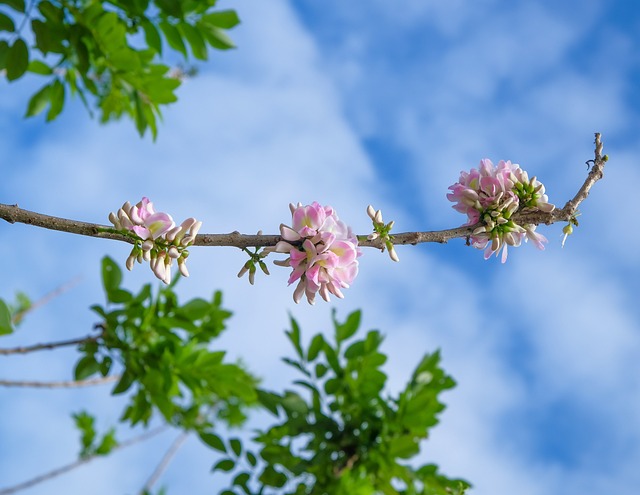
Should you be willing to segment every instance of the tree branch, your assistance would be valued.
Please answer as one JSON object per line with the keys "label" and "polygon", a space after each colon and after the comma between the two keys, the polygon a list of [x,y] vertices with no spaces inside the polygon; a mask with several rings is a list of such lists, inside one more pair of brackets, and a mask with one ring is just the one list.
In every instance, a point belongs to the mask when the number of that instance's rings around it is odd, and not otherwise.
{"label": "tree branch", "polygon": [[[0,495],[9,495],[25,489],[30,488],[45,481],[49,480],[66,473],[89,462],[97,457],[102,456],[99,454],[92,455],[35,477],[29,480],[7,488],[0,489]],[[114,446],[111,452],[128,447],[141,442],[155,436],[168,428],[167,424],[144,433]]]}
{"label": "tree branch", "polygon": [[90,342],[94,342],[102,337],[102,333],[99,335],[62,341],[36,344],[31,346],[27,346],[11,348],[0,348],[0,355],[24,354],[44,350],[52,350],[61,347],[78,345]]}
{"label": "tree branch", "polygon": [[[133,243],[133,239],[129,236],[118,233],[113,227],[54,217],[22,209],[15,205],[0,204],[0,217],[10,223],[23,223],[49,229],[82,235],[109,239]],[[552,224],[559,221],[568,221],[574,217],[580,203],[586,199],[593,185],[603,177],[603,171],[607,158],[602,155],[601,133],[595,133],[595,158],[590,172],[573,199],[569,200],[563,208],[547,213],[538,211],[517,213],[512,217],[515,222],[522,224]],[[282,238],[278,235],[245,235],[236,231],[225,234],[198,234],[193,245],[200,246],[236,247],[240,248],[275,246]],[[395,244],[414,244],[430,242],[445,243],[452,239],[469,237],[480,224],[438,231],[410,232],[391,235],[391,241]],[[384,239],[366,240],[367,234],[358,236],[360,247],[384,248]]]}
{"label": "tree branch", "polygon": [[174,456],[185,441],[189,435],[189,431],[183,431],[174,441],[169,448],[154,471],[145,484],[141,491],[141,495],[148,493],[166,469]]}
{"label": "tree branch", "polygon": [[117,381],[122,377],[119,375],[112,375],[108,376],[84,380],[72,381],[54,381],[50,382],[34,381],[24,381],[0,380],[0,386],[11,387],[21,387],[44,388],[75,388],[105,384]]}

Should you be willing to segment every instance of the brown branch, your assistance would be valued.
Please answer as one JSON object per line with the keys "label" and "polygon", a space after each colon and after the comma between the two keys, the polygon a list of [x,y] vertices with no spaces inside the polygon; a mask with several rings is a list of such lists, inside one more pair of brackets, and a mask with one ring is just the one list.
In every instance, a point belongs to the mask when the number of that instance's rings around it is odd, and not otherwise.
{"label": "brown branch", "polygon": [[[18,222],[55,230],[89,236],[105,238],[132,243],[133,239],[129,236],[117,233],[112,227],[48,216],[22,209],[15,205],[0,204],[0,218],[12,223]],[[539,212],[523,212],[513,215],[513,220],[521,224],[550,224],[560,221],[568,221],[573,218],[580,203],[585,200],[594,184],[603,177],[603,169],[607,159],[602,154],[602,145],[600,133],[596,133],[595,157],[590,173],[575,196],[562,208],[549,213]],[[200,246],[236,247],[240,248],[275,246],[282,238],[278,235],[247,235],[236,232],[224,234],[198,234],[193,245]],[[429,242],[445,243],[452,239],[469,237],[475,228],[482,224],[473,225],[438,231],[396,233],[391,238],[394,244],[414,244]],[[367,235],[359,235],[359,246],[381,249],[384,245],[384,239],[366,240]]]}
{"label": "brown branch", "polygon": [[[29,480],[7,488],[0,489],[0,495],[9,495],[32,487],[45,481],[47,481],[72,470],[85,464],[102,455],[98,454],[94,454],[87,457],[35,477]],[[114,446],[111,452],[131,446],[146,440],[162,432],[168,428],[167,424],[144,433]]]}
{"label": "brown branch", "polygon": [[122,377],[119,375],[112,375],[108,376],[84,380],[70,381],[54,381],[50,382],[34,381],[24,381],[0,380],[0,386],[11,387],[51,388],[49,389],[60,388],[75,388],[105,384],[117,381]]}
{"label": "brown branch", "polygon": [[95,336],[91,336],[63,341],[36,344],[31,346],[27,346],[11,348],[0,348],[0,355],[24,354],[44,350],[52,350],[61,347],[78,345],[90,342],[94,342],[101,338],[102,334]]}
{"label": "brown branch", "polygon": [[175,440],[171,445],[152,474],[147,481],[141,491],[141,495],[148,493],[166,469],[174,456],[185,441],[189,435],[189,431],[183,431]]}

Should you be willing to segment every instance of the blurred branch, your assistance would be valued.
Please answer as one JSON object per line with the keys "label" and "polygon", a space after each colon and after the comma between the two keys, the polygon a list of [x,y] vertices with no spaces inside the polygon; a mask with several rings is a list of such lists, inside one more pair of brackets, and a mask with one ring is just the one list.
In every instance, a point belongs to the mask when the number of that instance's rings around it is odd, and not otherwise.
{"label": "blurred branch", "polygon": [[[49,480],[66,473],[89,462],[97,457],[102,456],[99,454],[94,454],[87,457],[35,477],[29,480],[7,488],[0,489],[0,495],[9,495],[32,487],[45,481]],[[169,425],[164,425],[144,433],[114,446],[111,452],[131,446],[153,437],[167,429]]]}
{"label": "blurred branch", "polygon": [[[49,216],[22,209],[15,205],[0,204],[0,217],[10,223],[22,223],[82,235],[112,239],[132,243],[132,238],[118,233],[112,227]],[[519,224],[551,224],[561,221],[568,221],[573,218],[580,203],[586,199],[593,185],[603,177],[603,169],[608,157],[602,155],[601,133],[595,133],[595,159],[588,162],[594,164],[586,179],[574,197],[561,209],[557,209],[549,213],[536,211],[516,213],[512,218]],[[278,235],[247,235],[236,232],[225,234],[198,234],[193,245],[200,246],[236,247],[240,248],[275,246],[282,238]],[[469,237],[481,223],[475,225],[437,231],[409,232],[391,235],[391,241],[395,244],[414,244],[430,242],[445,243],[452,239]],[[384,247],[384,239],[366,240],[367,234],[358,236],[360,247],[372,247],[380,249]]]}
{"label": "blurred branch", "polygon": [[171,445],[152,474],[147,481],[141,491],[141,495],[148,493],[166,469],[177,452],[189,435],[189,431],[183,431],[175,440]]}
{"label": "blurred branch", "polygon": [[[26,314],[46,304],[56,297],[71,289],[81,281],[81,277],[79,276],[58,287],[46,294],[41,298],[34,302],[27,308],[24,309],[13,315],[12,322],[15,324],[21,321]],[[0,354],[4,353],[0,348]]]}
{"label": "blurred branch", "polygon": [[24,381],[0,380],[0,386],[11,387],[51,388],[76,388],[104,384],[118,381],[121,377],[121,375],[111,375],[104,377],[74,381],[54,381],[50,382],[34,381]]}
{"label": "blurred branch", "polygon": [[52,350],[61,347],[78,345],[96,341],[102,337],[102,333],[95,336],[91,336],[63,341],[37,344],[30,346],[0,349],[0,355],[23,354],[44,350]]}

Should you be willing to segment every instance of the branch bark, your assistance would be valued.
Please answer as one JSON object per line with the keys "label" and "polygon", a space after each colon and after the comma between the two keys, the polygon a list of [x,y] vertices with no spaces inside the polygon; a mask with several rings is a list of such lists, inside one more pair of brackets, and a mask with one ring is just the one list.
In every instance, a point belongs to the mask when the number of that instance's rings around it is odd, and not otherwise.
{"label": "branch bark", "polygon": [[[133,243],[132,238],[118,233],[113,227],[50,216],[22,209],[17,205],[0,204],[0,217],[10,223],[21,223],[76,234]],[[574,197],[566,203],[564,207],[549,213],[539,212],[521,212],[514,215],[513,220],[520,224],[551,224],[561,221],[568,221],[574,217],[580,203],[585,200],[594,184],[603,177],[603,171],[607,158],[602,155],[601,133],[595,133],[595,158],[588,161],[593,164],[586,179]],[[195,246],[235,247],[239,248],[275,246],[282,238],[278,235],[246,235],[236,231],[224,234],[198,234],[194,243]],[[407,244],[413,245],[429,242],[445,243],[456,238],[468,238],[479,224],[437,231],[407,232],[392,235],[391,241],[396,245]],[[367,240],[366,235],[358,235],[359,246],[382,249],[385,245],[383,239]]]}
{"label": "branch bark", "polygon": [[119,375],[112,375],[104,377],[74,381],[52,381],[48,382],[36,381],[24,381],[0,380],[0,386],[11,387],[51,388],[49,389],[62,388],[77,388],[96,385],[100,385],[117,381],[122,377]]}
{"label": "branch bark", "polygon": [[94,342],[101,338],[102,334],[94,336],[91,336],[63,341],[36,344],[31,346],[24,346],[12,348],[0,348],[0,355],[24,354],[44,350],[52,350],[61,347],[78,345],[90,342]]}

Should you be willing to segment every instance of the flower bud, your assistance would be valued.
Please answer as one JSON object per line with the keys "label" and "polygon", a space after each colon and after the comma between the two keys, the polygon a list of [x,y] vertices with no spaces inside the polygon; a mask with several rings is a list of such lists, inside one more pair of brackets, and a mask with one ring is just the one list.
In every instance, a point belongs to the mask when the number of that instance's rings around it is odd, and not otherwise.
{"label": "flower bud", "polygon": [[368,205],[367,209],[367,213],[371,220],[375,220],[375,210],[372,205]]}

